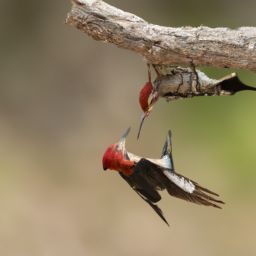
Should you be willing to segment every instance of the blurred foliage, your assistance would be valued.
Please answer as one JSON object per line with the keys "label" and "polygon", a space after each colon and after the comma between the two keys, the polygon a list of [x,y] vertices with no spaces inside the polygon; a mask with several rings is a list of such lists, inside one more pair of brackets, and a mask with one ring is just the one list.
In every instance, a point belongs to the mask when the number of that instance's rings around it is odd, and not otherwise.
{"label": "blurred foliage", "polygon": [[[1,204],[0,223],[0,255],[55,255],[162,255],[171,253],[175,255],[255,255],[255,218],[256,168],[255,156],[256,144],[255,93],[243,92],[232,97],[205,97],[168,103],[160,101],[145,124],[140,142],[135,138],[141,113],[138,104],[138,93],[146,78],[146,66],[140,56],[128,51],[95,41],[75,29],[64,24],[66,14],[70,8],[70,2],[38,1],[13,1],[1,0],[0,5],[1,22],[0,53],[0,168],[0,200]],[[176,167],[180,172],[219,193],[227,203],[222,211],[197,206],[170,198],[165,193],[161,206],[172,227],[168,230],[160,220],[114,172],[102,172],[101,157],[106,147],[117,139],[130,124],[133,128],[127,144],[130,151],[146,156],[157,157],[160,153],[167,130],[171,128],[173,132],[173,148]],[[153,23],[168,26],[196,26],[200,25],[237,27],[242,26],[255,26],[256,1],[219,1],[185,0],[135,1],[113,0],[109,3],[138,15]],[[246,71],[236,70],[243,81],[256,86],[256,75]],[[210,76],[218,78],[233,71],[201,67]]]}

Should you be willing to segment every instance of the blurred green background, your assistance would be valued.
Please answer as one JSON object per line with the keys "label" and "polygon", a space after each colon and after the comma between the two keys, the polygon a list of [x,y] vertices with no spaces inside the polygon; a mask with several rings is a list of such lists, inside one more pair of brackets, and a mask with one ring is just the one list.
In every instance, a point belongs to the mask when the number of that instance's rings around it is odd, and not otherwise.
{"label": "blurred green background", "polygon": [[[0,21],[0,168],[0,254],[6,256],[51,256],[88,255],[92,256],[135,255],[186,255],[195,256],[233,255],[256,255],[256,217],[256,135],[256,93],[243,92],[232,97],[197,98],[167,103],[162,100],[155,107],[150,117],[146,122],[139,143],[135,138],[141,113],[138,103],[138,93],[147,78],[146,66],[142,58],[134,53],[93,40],[74,28],[63,24],[71,5],[69,1],[0,0]],[[228,203],[220,210],[195,205],[163,195],[160,205],[171,225],[168,229],[157,215],[138,197],[115,172],[102,172],[101,158],[107,146],[116,141],[126,128],[131,125],[133,129],[129,137],[127,147],[131,152],[150,157],[159,157],[168,128],[172,128],[175,165],[178,171],[220,194],[222,199]],[[110,4],[134,13],[153,23],[169,26],[197,25],[237,27],[242,26],[256,26],[255,13],[256,1],[198,1],[108,0]],[[251,72],[237,70],[243,82],[256,86],[256,75]],[[204,68],[208,75],[217,78],[232,71]]]}

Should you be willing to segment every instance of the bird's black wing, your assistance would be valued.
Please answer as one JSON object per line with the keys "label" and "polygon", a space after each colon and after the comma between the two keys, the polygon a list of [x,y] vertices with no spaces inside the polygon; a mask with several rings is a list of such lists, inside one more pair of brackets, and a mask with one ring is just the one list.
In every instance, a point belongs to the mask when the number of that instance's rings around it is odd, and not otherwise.
{"label": "bird's black wing", "polygon": [[157,202],[161,200],[161,196],[160,195],[142,176],[136,173],[133,174],[129,176],[127,176],[121,173],[119,173],[120,175],[133,189],[144,201],[148,203],[163,221],[169,226],[169,224],[165,218],[162,211],[156,204]]}
{"label": "bird's black wing", "polygon": [[150,183],[152,187],[156,188],[166,189],[170,195],[185,200],[198,204],[209,206],[212,206],[218,208],[222,208],[217,204],[223,204],[224,202],[213,197],[219,196],[217,194],[201,186],[197,183],[177,173],[172,170],[164,168],[146,159],[141,159],[137,164],[134,169],[134,173],[140,173],[141,178],[142,177]]}
{"label": "bird's black wing", "polygon": [[249,86],[245,84],[237,77],[236,73],[233,73],[229,75],[222,78],[220,82],[218,82],[218,84],[220,87],[220,89],[228,92],[232,94],[236,94],[235,93],[243,90],[247,90],[256,91],[256,88],[251,86]]}

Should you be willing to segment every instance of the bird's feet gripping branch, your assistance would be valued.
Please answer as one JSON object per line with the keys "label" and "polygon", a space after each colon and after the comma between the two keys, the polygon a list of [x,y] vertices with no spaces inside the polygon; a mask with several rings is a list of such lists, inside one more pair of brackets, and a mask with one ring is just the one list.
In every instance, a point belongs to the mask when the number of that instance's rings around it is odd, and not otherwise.
{"label": "bird's feet gripping branch", "polygon": [[129,134],[130,128],[129,128],[117,143],[115,143],[108,147],[104,154],[102,162],[104,171],[108,169],[118,171],[120,175],[133,189],[145,202],[147,202],[166,224],[168,223],[163,214],[163,213],[156,203],[160,201],[161,197],[158,191],[166,190],[172,196],[201,205],[210,206],[217,208],[222,208],[219,206],[225,202],[217,199],[219,195],[201,186],[196,182],[187,178],[184,176],[177,173],[174,167],[173,159],[172,155],[171,132],[169,131],[164,145],[160,159],[143,158],[127,151],[125,145],[127,135]]}

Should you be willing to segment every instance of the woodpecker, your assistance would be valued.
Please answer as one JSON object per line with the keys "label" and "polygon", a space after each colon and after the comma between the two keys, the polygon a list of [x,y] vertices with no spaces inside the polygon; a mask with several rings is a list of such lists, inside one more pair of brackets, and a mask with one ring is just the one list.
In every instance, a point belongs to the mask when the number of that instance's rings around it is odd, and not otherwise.
{"label": "woodpecker", "polygon": [[230,74],[218,80],[209,78],[206,74],[199,70],[191,63],[191,67],[183,67],[163,65],[153,65],[157,75],[156,79],[152,83],[151,78],[150,66],[148,63],[148,80],[142,88],[139,97],[139,101],[143,114],[141,118],[137,140],[139,137],[140,133],[144,121],[151,111],[154,105],[160,97],[164,98],[168,101],[171,101],[179,99],[190,98],[197,96],[214,96],[233,95],[238,92],[243,90],[256,91],[256,88],[245,84],[238,78],[236,73]]}
{"label": "woodpecker", "polygon": [[161,196],[159,192],[165,190],[172,196],[188,201],[201,205],[210,206],[217,208],[221,208],[220,204],[224,204],[224,202],[215,198],[219,196],[219,195],[180,174],[177,173],[174,167],[172,152],[171,131],[169,131],[164,145],[160,159],[153,159],[141,157],[127,151],[125,146],[126,138],[130,131],[129,127],[118,142],[108,147],[103,156],[102,162],[104,170],[112,170],[117,171],[120,175],[143,200],[148,203],[164,222],[169,225],[163,214],[162,210],[158,207],[157,202],[161,201]]}

